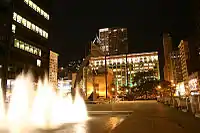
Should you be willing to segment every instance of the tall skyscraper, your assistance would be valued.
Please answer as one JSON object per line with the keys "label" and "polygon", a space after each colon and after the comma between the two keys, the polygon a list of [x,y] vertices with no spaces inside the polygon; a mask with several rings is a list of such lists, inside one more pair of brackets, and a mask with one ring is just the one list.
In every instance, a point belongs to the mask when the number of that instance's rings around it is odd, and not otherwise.
{"label": "tall skyscraper", "polygon": [[11,80],[15,79],[18,74],[22,72],[22,70],[26,71],[30,69],[33,71],[34,76],[36,79],[40,76],[43,76],[45,71],[48,72],[49,66],[49,51],[48,47],[49,29],[49,23],[50,15],[49,17],[50,8],[50,4],[48,0],[7,0],[0,6],[1,10],[0,15],[1,20],[0,23],[0,64],[2,84],[5,89],[7,86],[7,80]]}
{"label": "tall skyscraper", "polygon": [[181,60],[180,51],[178,50],[174,50],[176,51],[172,51],[170,55],[172,67],[173,73],[172,72],[174,84],[175,82],[176,84],[183,81],[182,68],[181,64]]}
{"label": "tall skyscraper", "polygon": [[173,80],[172,65],[170,59],[170,54],[172,51],[172,39],[170,35],[168,34],[163,34],[163,39],[164,55],[165,62],[164,65],[164,80],[169,81]]}
{"label": "tall skyscraper", "polygon": [[100,49],[108,55],[112,55],[123,54],[128,53],[128,41],[127,32],[127,28],[105,28],[103,29],[99,29],[99,31]]}
{"label": "tall skyscraper", "polygon": [[[181,40],[181,41],[178,47],[179,47],[180,53],[181,64],[183,79],[185,86],[187,86],[188,85],[189,71],[188,72],[189,66],[189,53],[188,42],[186,41]],[[186,92],[189,93],[189,89],[186,87]]]}

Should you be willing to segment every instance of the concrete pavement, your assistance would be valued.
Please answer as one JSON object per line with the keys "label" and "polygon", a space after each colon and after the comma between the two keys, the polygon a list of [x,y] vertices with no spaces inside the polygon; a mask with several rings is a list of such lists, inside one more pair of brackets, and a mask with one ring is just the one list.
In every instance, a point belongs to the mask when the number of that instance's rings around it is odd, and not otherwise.
{"label": "concrete pavement", "polygon": [[115,133],[161,133],[159,132],[166,133],[196,133],[200,132],[200,119],[196,118],[194,118],[191,114],[182,112],[168,106],[158,103],[155,101],[135,101],[133,102],[119,103],[113,104],[109,104],[87,105],[88,110],[91,111],[128,111],[132,110],[133,112],[129,117],[122,122],[110,132]]}

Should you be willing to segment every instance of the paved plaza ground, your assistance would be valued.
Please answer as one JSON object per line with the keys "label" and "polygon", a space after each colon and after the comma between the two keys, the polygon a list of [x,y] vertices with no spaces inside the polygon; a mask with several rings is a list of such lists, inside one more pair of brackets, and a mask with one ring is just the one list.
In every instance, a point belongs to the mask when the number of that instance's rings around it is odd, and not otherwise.
{"label": "paved plaza ground", "polygon": [[[91,118],[87,121],[82,123],[66,124],[61,128],[55,131],[51,131],[51,133],[200,133],[200,119],[194,117],[189,113],[185,113],[177,110],[168,106],[162,104],[155,101],[133,101],[135,102],[130,102],[111,104],[91,104],[87,105],[88,110]],[[133,113],[130,115],[128,115],[127,111]]]}
{"label": "paved plaza ground", "polygon": [[91,111],[133,111],[133,113],[129,116],[117,126],[109,132],[116,133],[196,133],[200,132],[200,119],[196,118],[195,118],[189,113],[185,113],[177,110],[168,106],[162,104],[155,101],[136,101],[132,102],[128,102],[116,104],[99,104],[87,105],[88,110]]}

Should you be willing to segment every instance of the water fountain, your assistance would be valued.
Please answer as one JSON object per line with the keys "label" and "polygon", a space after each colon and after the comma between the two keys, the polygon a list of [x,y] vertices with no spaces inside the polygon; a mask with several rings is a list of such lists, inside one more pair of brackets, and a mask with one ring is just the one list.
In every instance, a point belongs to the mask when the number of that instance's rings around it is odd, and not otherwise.
{"label": "water fountain", "polygon": [[74,103],[71,96],[64,97],[60,95],[54,91],[51,85],[48,81],[46,77],[43,83],[40,79],[36,91],[34,91],[32,76],[29,74],[21,74],[16,78],[13,90],[12,91],[12,97],[8,105],[8,109],[5,109],[3,96],[2,89],[0,89],[0,126],[1,124],[0,130],[6,130],[12,133],[17,133],[28,132],[37,129],[53,129],[58,128],[62,125],[67,123],[82,122],[88,119],[87,110],[84,102],[79,93],[76,93],[75,99]]}

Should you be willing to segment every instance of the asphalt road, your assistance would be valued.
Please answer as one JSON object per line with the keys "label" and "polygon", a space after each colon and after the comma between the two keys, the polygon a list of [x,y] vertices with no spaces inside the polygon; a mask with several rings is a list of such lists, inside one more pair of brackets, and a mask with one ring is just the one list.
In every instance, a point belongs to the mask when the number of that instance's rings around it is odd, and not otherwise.
{"label": "asphalt road", "polygon": [[113,104],[99,104],[87,105],[88,111],[133,111],[133,113],[127,117],[126,118],[126,119],[116,125],[111,129],[104,132],[119,133],[196,133],[200,132],[200,119],[196,118],[194,118],[191,114],[182,112],[168,106],[162,104],[155,101],[135,101],[137,102],[132,102]]}

